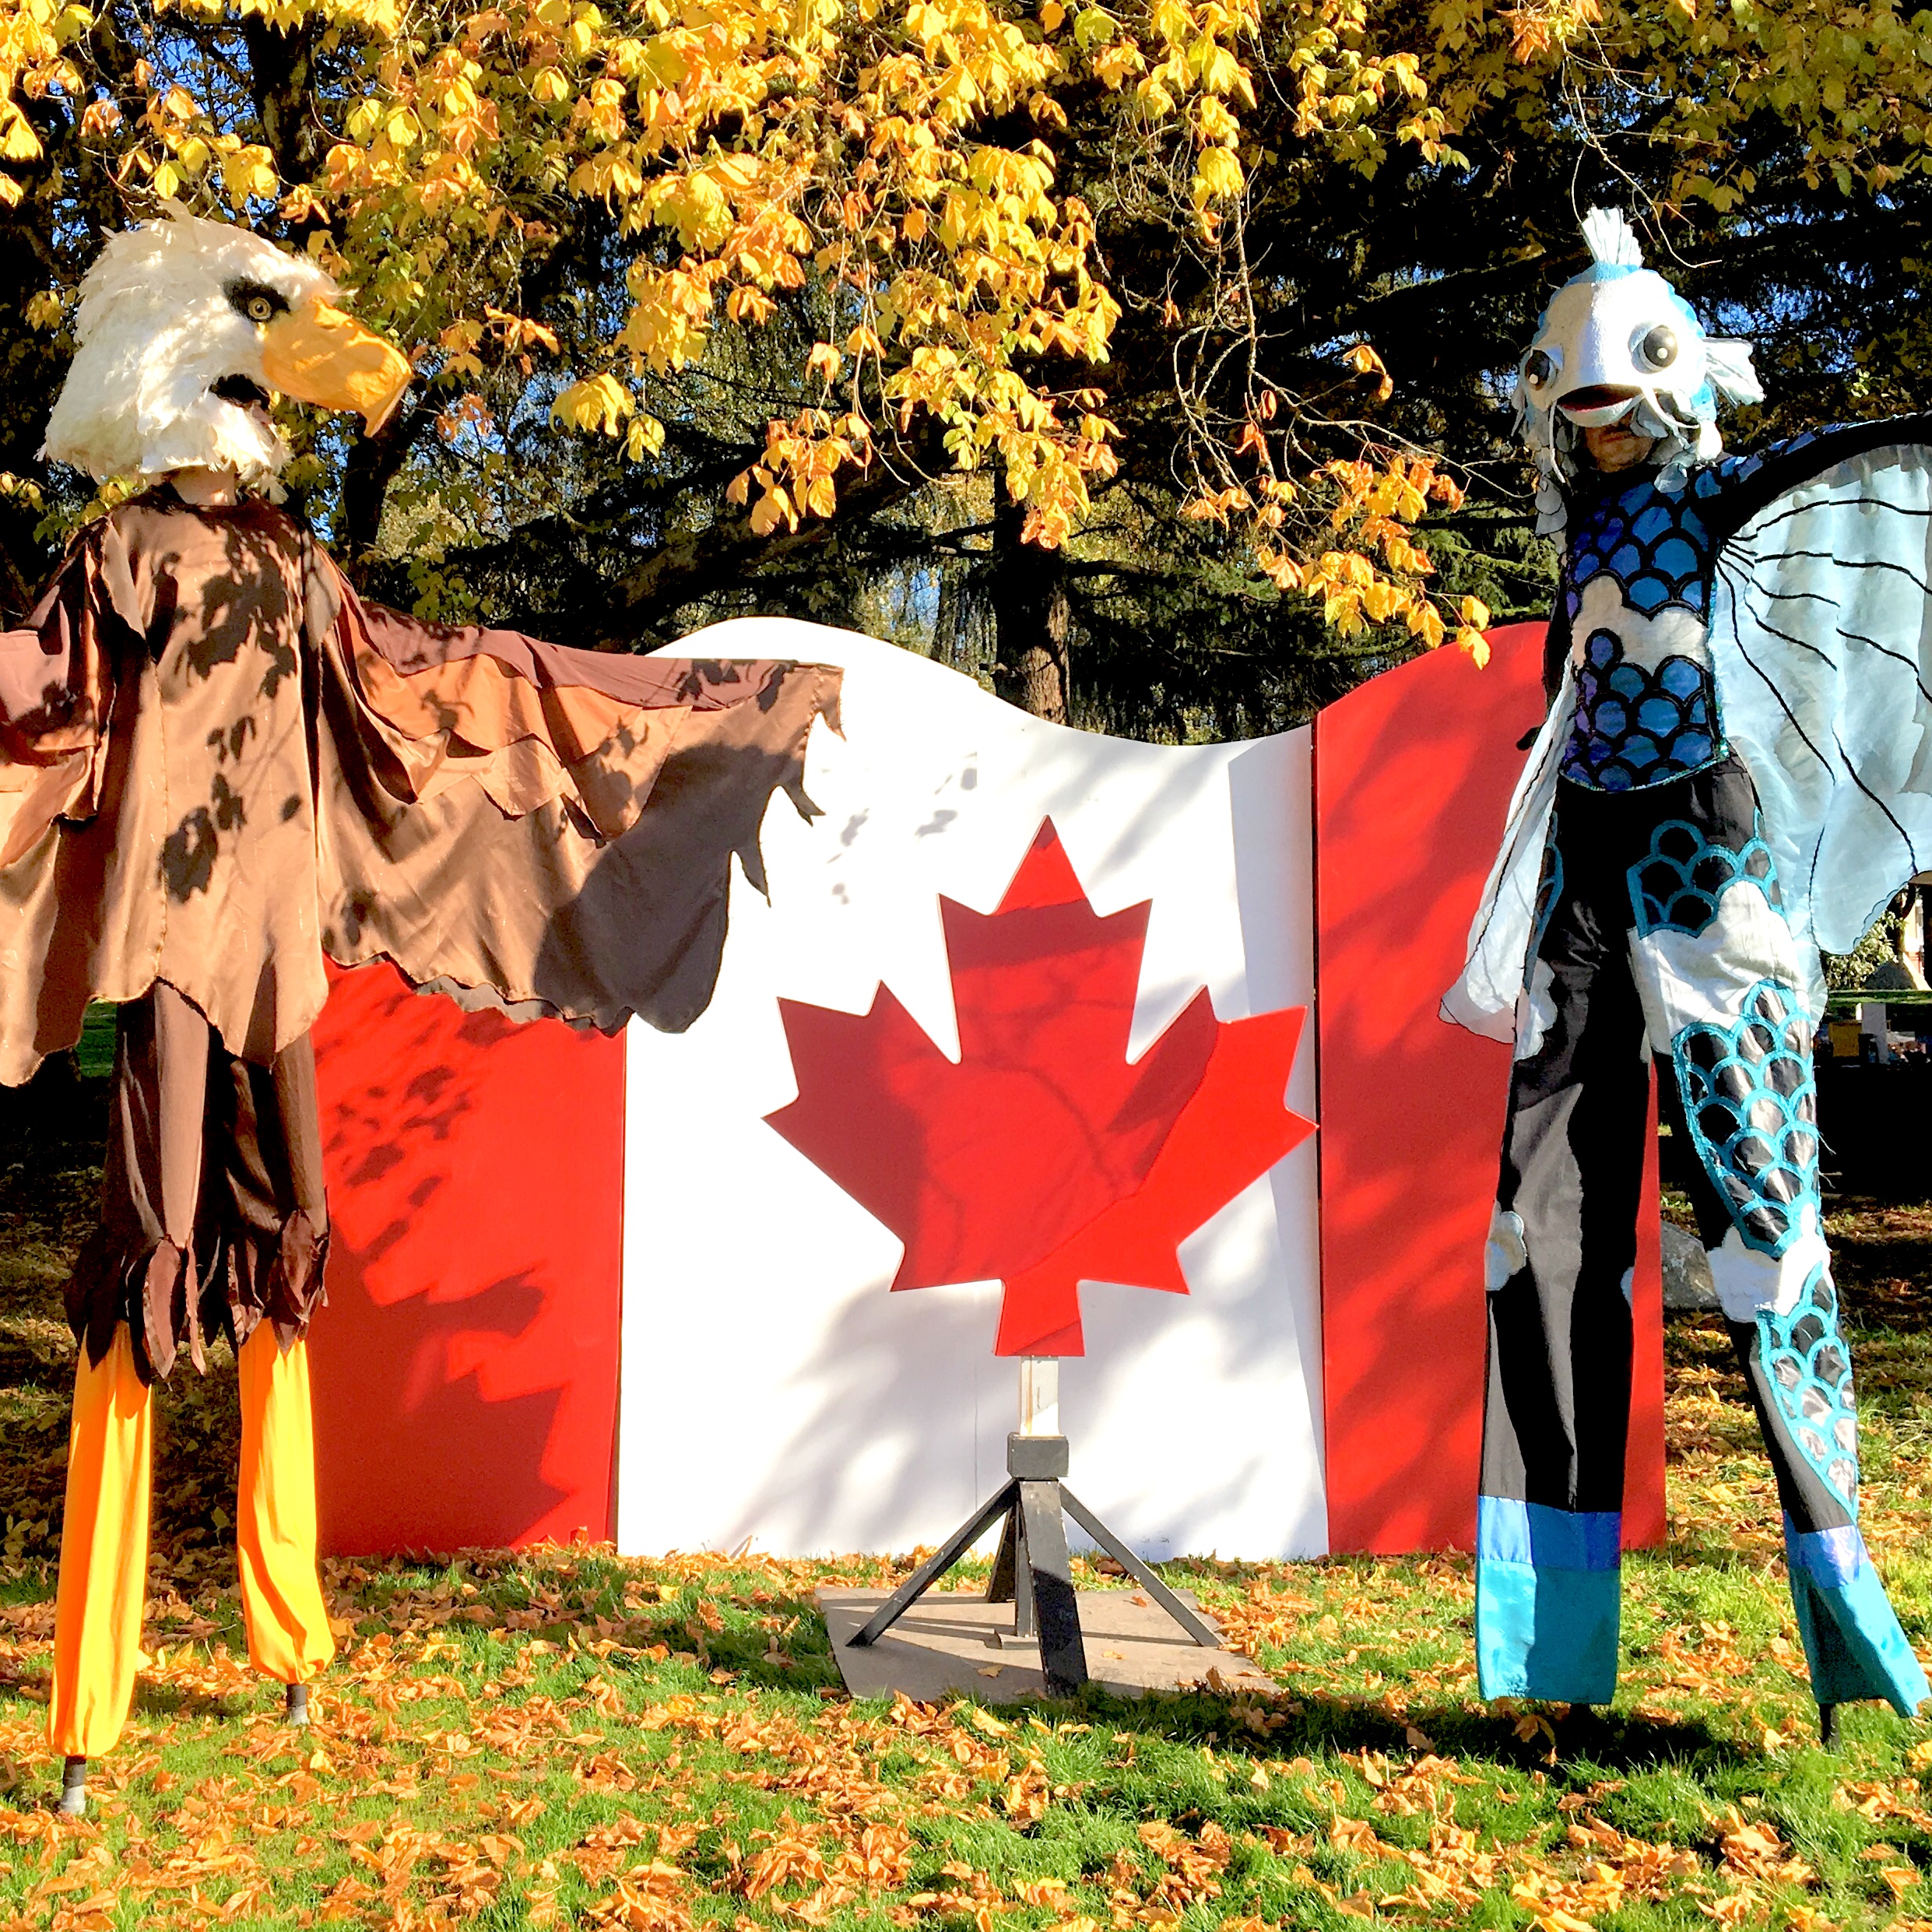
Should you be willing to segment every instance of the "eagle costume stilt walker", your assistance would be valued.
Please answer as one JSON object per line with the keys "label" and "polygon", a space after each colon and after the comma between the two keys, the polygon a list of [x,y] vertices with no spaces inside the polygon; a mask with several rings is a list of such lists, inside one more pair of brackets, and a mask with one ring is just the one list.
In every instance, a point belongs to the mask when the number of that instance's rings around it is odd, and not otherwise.
{"label": "eagle costume stilt walker", "polygon": [[262,497],[289,455],[268,414],[272,391],[381,422],[409,378],[402,356],[351,320],[321,270],[241,230],[178,217],[112,237],[81,288],[78,354],[50,419],[46,454],[102,477],[133,476],[151,487],[83,530],[24,627],[0,636],[0,1077],[23,1083],[47,1054],[73,1045],[90,1000],[118,1003],[120,1021],[102,1216],[66,1293],[79,1351],[58,1588],[50,1741],[68,1761],[63,1809],[83,1808],[86,1760],[111,1748],[126,1720],[139,1653],[149,1504],[150,1386],[219,1330],[237,1347],[244,1418],[237,1536],[250,1658],[305,1714],[306,1683],[334,1652],[316,1576],[313,1453],[304,1335],[321,1297],[328,1232],[309,1030],[326,997],[325,964],[388,959],[420,988],[612,1031],[632,1015],[677,1030],[707,1005],[719,964],[733,853],[759,884],[758,827],[775,789],[807,810],[800,778],[810,725],[835,707],[838,674],[818,666],[639,659],[564,648],[504,631],[434,628],[362,602],[307,530]]}
{"label": "eagle costume stilt walker", "polygon": [[1828,1742],[1839,1704],[1877,1698],[1910,1715],[1928,1691],[1857,1529],[1858,1447],[1850,1369],[1821,1223],[1812,1049],[1823,999],[1818,947],[1846,952],[1932,851],[1932,420],[1922,417],[1821,430],[1744,458],[1722,455],[1717,401],[1761,399],[1748,346],[1710,339],[1668,283],[1646,269],[1621,214],[1599,209],[1584,224],[1595,263],[1555,294],[1520,368],[1516,406],[1542,474],[1540,527],[1567,539],[1545,666],[1551,708],[1520,783],[1446,1017],[1515,1043],[1508,1126],[1488,1250],[1489,1368],[1478,1519],[1477,1633],[1481,1691],[1587,1705],[1609,1701],[1617,1677],[1621,1508],[1631,1351],[1630,1293],[1652,1055],[1675,1078],[1698,1167],[1691,1191],[1716,1285],[1776,1471],[1795,1611]]}

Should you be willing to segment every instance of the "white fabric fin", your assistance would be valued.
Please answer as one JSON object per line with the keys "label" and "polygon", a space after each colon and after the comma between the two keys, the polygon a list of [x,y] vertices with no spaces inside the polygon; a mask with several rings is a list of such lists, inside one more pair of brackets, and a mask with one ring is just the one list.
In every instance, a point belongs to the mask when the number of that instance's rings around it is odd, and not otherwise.
{"label": "white fabric fin", "polygon": [[[1709,638],[1727,737],[1755,778],[1787,918],[1807,967],[1824,950],[1848,953],[1901,885],[1932,863],[1932,445],[1902,443],[1849,458],[1772,501],[1718,555]],[[1815,1019],[1824,1000],[1821,981],[1804,989]]]}
{"label": "white fabric fin", "polygon": [[1711,382],[1723,396],[1737,403],[1747,404],[1763,401],[1765,392],[1754,366],[1752,347],[1748,342],[1730,339],[1707,338],[1705,343],[1707,374]]}
{"label": "white fabric fin", "polygon": [[1439,1010],[1442,1018],[1486,1037],[1514,1041],[1518,998],[1523,988],[1550,820],[1563,753],[1574,716],[1575,698],[1573,671],[1566,663],[1562,686],[1527,760],[1512,796],[1502,844],[1484,887],[1470,933],[1468,959],[1461,977],[1445,994]]}
{"label": "white fabric fin", "polygon": [[1582,234],[1595,262],[1600,264],[1635,267],[1642,265],[1642,258],[1639,241],[1621,208],[1599,208],[1590,210],[1582,223]]}

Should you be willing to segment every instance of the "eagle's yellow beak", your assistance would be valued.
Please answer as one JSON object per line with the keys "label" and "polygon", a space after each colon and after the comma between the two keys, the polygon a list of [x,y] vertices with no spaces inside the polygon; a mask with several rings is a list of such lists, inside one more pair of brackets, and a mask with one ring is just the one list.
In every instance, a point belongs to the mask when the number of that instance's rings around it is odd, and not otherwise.
{"label": "eagle's yellow beak", "polygon": [[362,327],[347,314],[318,297],[268,323],[262,331],[263,373],[269,386],[294,399],[325,408],[353,410],[363,415],[369,434],[375,434],[391,416],[411,379],[411,365],[394,346]]}

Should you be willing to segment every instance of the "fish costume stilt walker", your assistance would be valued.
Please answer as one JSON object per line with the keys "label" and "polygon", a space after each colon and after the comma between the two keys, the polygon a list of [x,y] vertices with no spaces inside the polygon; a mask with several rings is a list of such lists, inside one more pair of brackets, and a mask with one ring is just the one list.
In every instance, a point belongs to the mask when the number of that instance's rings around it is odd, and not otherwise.
{"label": "fish costume stilt walker", "polygon": [[1821,1223],[1811,1038],[1825,1003],[1818,948],[1847,952],[1932,848],[1932,418],[1863,423],[1798,437],[1746,458],[1722,455],[1717,402],[1762,399],[1747,346],[1709,338],[1667,280],[1647,269],[1622,215],[1598,209],[1584,223],[1594,265],[1556,293],[1521,367],[1515,402],[1541,473],[1540,528],[1566,539],[1545,662],[1551,710],[1523,773],[1445,1017],[1515,1045],[1500,1186],[1486,1253],[1489,1360],[1478,1519],[1477,1634],[1481,1693],[1592,1705],[1611,1699],[1618,1666],[1621,1512],[1632,1352],[1631,1287],[1653,1056],[1677,1082],[1698,1162],[1693,1196],[1716,1286],[1776,1470],[1795,1610],[1828,1739],[1839,1704],[1880,1698],[1910,1715],[1928,1690],[1860,1537],[1853,1387]]}
{"label": "fish costume stilt walker", "polygon": [[50,419],[46,454],[102,478],[132,476],[150,487],[84,529],[25,625],[0,639],[0,1081],[23,1083],[47,1055],[74,1045],[91,1000],[121,1009],[102,1215],[66,1292],[79,1353],[58,1596],[49,1740],[68,1762],[63,1810],[83,1809],[86,1761],[112,1748],[127,1718],[139,1657],[150,1501],[151,1385],[223,1331],[237,1348],[243,1411],[237,1544],[251,1662],[286,1687],[293,1719],[334,1648],[319,1586],[305,1332],[322,1294],[328,1232],[310,1030],[328,992],[325,965],[389,959],[412,982],[478,1004],[614,1030],[633,1014],[676,1031],[706,1006],[720,963],[733,853],[759,885],[758,830],[775,789],[809,813],[800,781],[808,729],[836,707],[837,672],[785,662],[682,662],[571,650],[500,630],[434,628],[363,602],[305,529],[263,497],[290,455],[269,418],[270,391],[381,421],[409,379],[403,357],[351,320],[321,270],[241,229],[181,216],[113,237],[81,287],[77,356]]}

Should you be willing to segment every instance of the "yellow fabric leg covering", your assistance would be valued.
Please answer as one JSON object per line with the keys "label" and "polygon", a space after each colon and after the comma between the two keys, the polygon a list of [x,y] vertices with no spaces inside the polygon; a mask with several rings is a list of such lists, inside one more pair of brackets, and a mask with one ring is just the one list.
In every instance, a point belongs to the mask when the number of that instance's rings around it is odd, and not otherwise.
{"label": "yellow fabric leg covering", "polygon": [[135,1371],[128,1330],[122,1324],[99,1365],[90,1364],[84,1346],[76,1381],[58,1587],[53,1684],[49,1707],[49,1742],[58,1755],[96,1757],[113,1748],[125,1723],[139,1664],[151,1494],[152,1401]]}
{"label": "yellow fabric leg covering", "polygon": [[304,1683],[331,1660],[335,1652],[317,1575],[314,1440],[305,1341],[297,1340],[283,1355],[270,1322],[258,1324],[238,1357],[242,1427],[237,1533],[241,1590],[251,1662],[262,1674],[286,1684]]}

